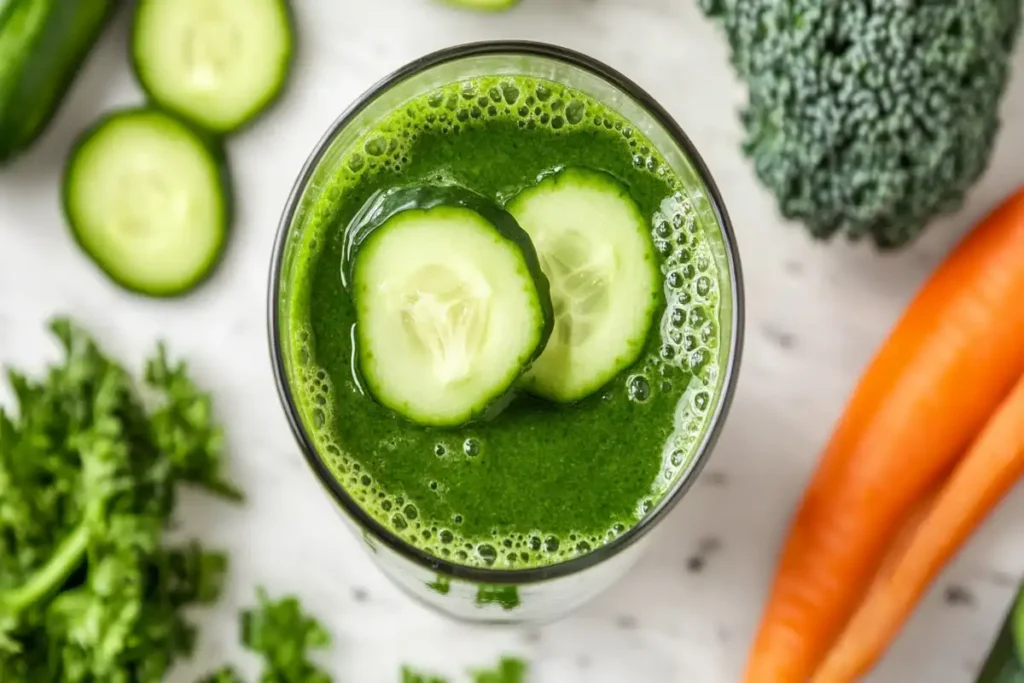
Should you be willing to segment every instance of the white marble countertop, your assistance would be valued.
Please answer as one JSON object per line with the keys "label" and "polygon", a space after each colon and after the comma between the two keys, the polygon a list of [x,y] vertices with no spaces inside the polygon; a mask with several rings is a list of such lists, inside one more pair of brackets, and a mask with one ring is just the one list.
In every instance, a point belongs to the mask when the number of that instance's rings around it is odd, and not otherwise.
{"label": "white marble countertop", "polygon": [[[35,366],[56,353],[43,330],[46,317],[68,311],[97,333],[110,350],[138,364],[158,337],[168,339],[174,352],[191,359],[195,372],[214,392],[230,438],[233,474],[250,494],[247,507],[237,510],[196,497],[186,498],[182,530],[233,552],[232,580],[223,603],[199,616],[204,626],[197,659],[176,672],[173,681],[185,681],[227,659],[250,662],[236,643],[235,610],[251,601],[255,584],[298,594],[334,629],[337,646],[323,659],[341,683],[393,683],[402,661],[452,675],[508,651],[531,659],[538,683],[731,683],[738,680],[789,514],[853,382],[913,291],[957,236],[1024,179],[1024,48],[1016,54],[1014,83],[1003,105],[1004,127],[990,168],[959,214],[934,223],[924,241],[897,256],[881,258],[862,247],[812,245],[798,226],[784,224],[738,150],[740,128],[734,113],[744,94],[728,67],[723,39],[688,0],[526,0],[512,13],[491,16],[457,12],[427,0],[295,0],[301,48],[291,90],[270,116],[228,143],[238,198],[236,227],[225,262],[206,288],[181,301],[156,302],[127,295],[109,283],[71,242],[57,207],[58,178],[70,142],[81,129],[110,107],[142,100],[127,68],[124,18],[107,33],[48,134],[26,157],[0,173],[0,363]],[[438,47],[485,38],[529,38],[559,43],[591,54],[630,75],[664,104],[693,138],[722,189],[737,231],[748,285],[747,344],[739,390],[723,437],[703,477],[657,532],[653,546],[629,577],[570,618],[538,630],[486,629],[452,624],[414,604],[384,579],[335,515],[297,452],[273,387],[265,336],[265,288],[273,234],[292,181],[319,136],[349,102],[394,67]],[[984,654],[1024,566],[1024,491],[1017,490],[939,580],[871,683],[968,683]],[[709,537],[721,543],[698,572],[688,561]]]}

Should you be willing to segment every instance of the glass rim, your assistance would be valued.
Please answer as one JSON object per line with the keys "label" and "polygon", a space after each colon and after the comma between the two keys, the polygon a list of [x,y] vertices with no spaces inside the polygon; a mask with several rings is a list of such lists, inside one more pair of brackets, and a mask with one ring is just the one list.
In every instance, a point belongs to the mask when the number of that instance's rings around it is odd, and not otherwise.
{"label": "glass rim", "polygon": [[[612,558],[636,543],[664,519],[692,486],[718,440],[734,394],[742,353],[744,330],[744,296],[741,266],[733,228],[715,181],[694,145],[669,113],[639,85],[611,67],[580,52],[549,43],[517,40],[491,40],[461,44],[434,51],[403,65],[363,92],[330,126],[304,164],[292,188],[279,224],[273,249],[268,292],[268,325],[271,359],[276,384],[290,427],[309,466],[335,503],[362,528],[394,552],[425,569],[457,579],[477,583],[504,584],[530,584],[572,575]],[[280,329],[279,295],[285,250],[292,224],[309,181],[337,135],[382,94],[394,86],[429,69],[466,58],[503,54],[551,59],[587,71],[618,89],[648,113],[680,148],[707,191],[707,199],[715,215],[725,248],[731,289],[732,321],[729,352],[717,405],[689,467],[662,497],[654,509],[616,538],[583,555],[547,565],[518,569],[496,569],[467,566],[433,555],[399,537],[362,508],[333,475],[319,455],[313,440],[303,423],[286,372]]]}

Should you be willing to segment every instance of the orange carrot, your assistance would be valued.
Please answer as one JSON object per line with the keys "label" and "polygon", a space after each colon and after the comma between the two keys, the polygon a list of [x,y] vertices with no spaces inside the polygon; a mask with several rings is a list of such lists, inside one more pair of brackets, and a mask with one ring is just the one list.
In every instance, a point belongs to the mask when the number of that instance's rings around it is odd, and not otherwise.
{"label": "orange carrot", "polygon": [[806,683],[853,612],[873,576],[888,545],[913,506],[964,451],[1024,369],[1024,188],[988,216],[959,244],[923,286],[863,375],[834,433],[792,523],[745,673],[746,683]]}
{"label": "orange carrot", "polygon": [[864,598],[842,631],[838,643],[847,638],[847,633],[858,621],[865,605],[870,604],[876,595],[880,595],[886,588],[887,582],[914,539],[916,533],[934,504],[936,497],[948,478],[944,476],[938,485],[933,486],[923,498],[914,505],[909,515],[887,550],[869,585],[864,594]]}
{"label": "orange carrot", "polygon": [[936,576],[977,527],[1024,474],[1024,378],[1022,378],[983,430],[940,493],[896,563],[883,575],[876,590],[870,593],[813,679],[814,683],[848,683],[856,680],[870,669],[883,654]]}
{"label": "orange carrot", "polygon": [[920,502],[916,504],[889,547],[874,576],[864,594],[864,598],[853,617],[842,632],[841,640],[846,637],[847,630],[857,619],[863,605],[871,601],[873,595],[884,590],[887,580],[903,557],[933,504],[942,485],[933,488]]}

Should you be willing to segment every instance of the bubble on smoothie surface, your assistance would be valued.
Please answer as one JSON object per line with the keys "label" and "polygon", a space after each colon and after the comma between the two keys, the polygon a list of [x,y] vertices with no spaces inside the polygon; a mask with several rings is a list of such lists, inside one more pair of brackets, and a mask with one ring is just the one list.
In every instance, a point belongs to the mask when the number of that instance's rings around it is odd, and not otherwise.
{"label": "bubble on smoothie surface", "polygon": [[378,157],[387,153],[388,149],[388,140],[382,136],[377,135],[371,138],[364,143],[364,151],[371,156]]}
{"label": "bubble on smoothie surface", "polygon": [[651,387],[647,378],[642,375],[637,375],[630,377],[627,381],[628,391],[628,395],[631,400],[637,402],[645,402],[650,398],[651,392]]}
{"label": "bubble on smoothie surface", "polygon": [[[520,127],[534,130],[538,125],[554,132],[567,131],[581,125],[601,126],[618,131],[626,138],[633,138],[633,129],[622,120],[596,117],[593,121],[587,120],[587,103],[563,85],[531,78],[485,77],[442,87],[418,98],[393,114],[374,131],[368,134],[346,158],[347,169],[357,176],[365,172],[375,172],[381,167],[399,171],[409,160],[409,150],[420,134],[434,129],[449,135],[458,133],[460,125],[467,126],[491,117],[508,117],[519,120]],[[651,170],[662,165],[648,150],[639,162],[639,166]],[[532,94],[523,98],[524,89]]]}
{"label": "bubble on smoothie surface", "polygon": [[[454,556],[460,563],[480,567],[509,568],[527,562],[543,565],[569,560],[590,552],[625,532],[631,525],[621,521],[613,523],[600,533],[586,534],[579,533],[549,534],[538,531],[526,533],[508,533],[493,528],[486,539],[461,533],[458,528],[463,525],[463,516],[459,514],[452,515],[451,524],[438,524],[424,517],[419,508],[408,496],[387,494],[374,484],[372,478],[365,474],[350,476],[346,483],[346,489],[360,505],[400,538],[436,556],[445,557]],[[452,552],[454,548],[464,548],[465,551]],[[524,559],[523,554],[526,550],[530,551]]]}
{"label": "bubble on smoothie surface", "polygon": [[567,122],[574,125],[583,121],[586,113],[584,104],[577,100],[572,100],[566,108],[565,114]]}
{"label": "bubble on smoothie surface", "polygon": [[493,565],[497,557],[497,551],[491,544],[481,544],[476,548],[477,554],[484,563],[489,566]]}

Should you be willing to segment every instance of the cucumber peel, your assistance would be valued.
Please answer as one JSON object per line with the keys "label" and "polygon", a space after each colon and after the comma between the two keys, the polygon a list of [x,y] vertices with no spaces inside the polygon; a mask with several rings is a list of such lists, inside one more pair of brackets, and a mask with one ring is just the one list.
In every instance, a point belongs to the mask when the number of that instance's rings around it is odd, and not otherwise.
{"label": "cucumber peel", "polygon": [[194,288],[211,274],[223,254],[231,216],[231,194],[224,155],[191,127],[170,114],[155,109],[137,108],[114,111],[85,132],[75,145],[66,166],[63,183],[63,211],[77,242],[110,279],[132,292],[155,297],[177,296]]}
{"label": "cucumber peel", "polygon": [[103,30],[110,21],[119,5],[119,0],[0,0],[0,164],[9,161],[28,149],[45,130],[62,103],[71,85]]}
{"label": "cucumber peel", "polygon": [[446,4],[465,9],[489,12],[499,12],[507,10],[519,4],[520,0],[441,0]]}
{"label": "cucumber peel", "polygon": [[1024,591],[1020,591],[1016,597],[1012,610],[1010,620],[1012,631],[1013,639],[1018,660],[1024,663]]}
{"label": "cucumber peel", "polygon": [[222,135],[235,132],[253,121],[272,105],[283,91],[293,63],[295,32],[290,8],[285,0],[140,0],[135,12],[131,38],[132,65],[139,83],[154,102],[206,130]]}
{"label": "cucumber peel", "polygon": [[546,280],[528,237],[509,214],[482,197],[457,187],[402,188],[382,194],[354,221],[346,237],[346,283],[356,307],[356,339],[360,371],[369,391],[380,404],[417,423],[437,427],[458,426],[483,415],[493,406],[500,404],[545,346],[555,323]]}
{"label": "cucumber peel", "polygon": [[639,357],[645,347],[661,292],[658,266],[648,224],[627,188],[606,173],[571,167],[547,177],[514,198],[507,207],[534,242],[545,274],[549,279],[556,318],[555,329],[545,351],[524,378],[526,388],[537,395],[561,403],[573,403],[597,391]]}
{"label": "cucumber peel", "polygon": [[1017,594],[976,678],[974,683],[1024,683],[1024,665],[1021,658],[1024,627],[1024,589]]}

